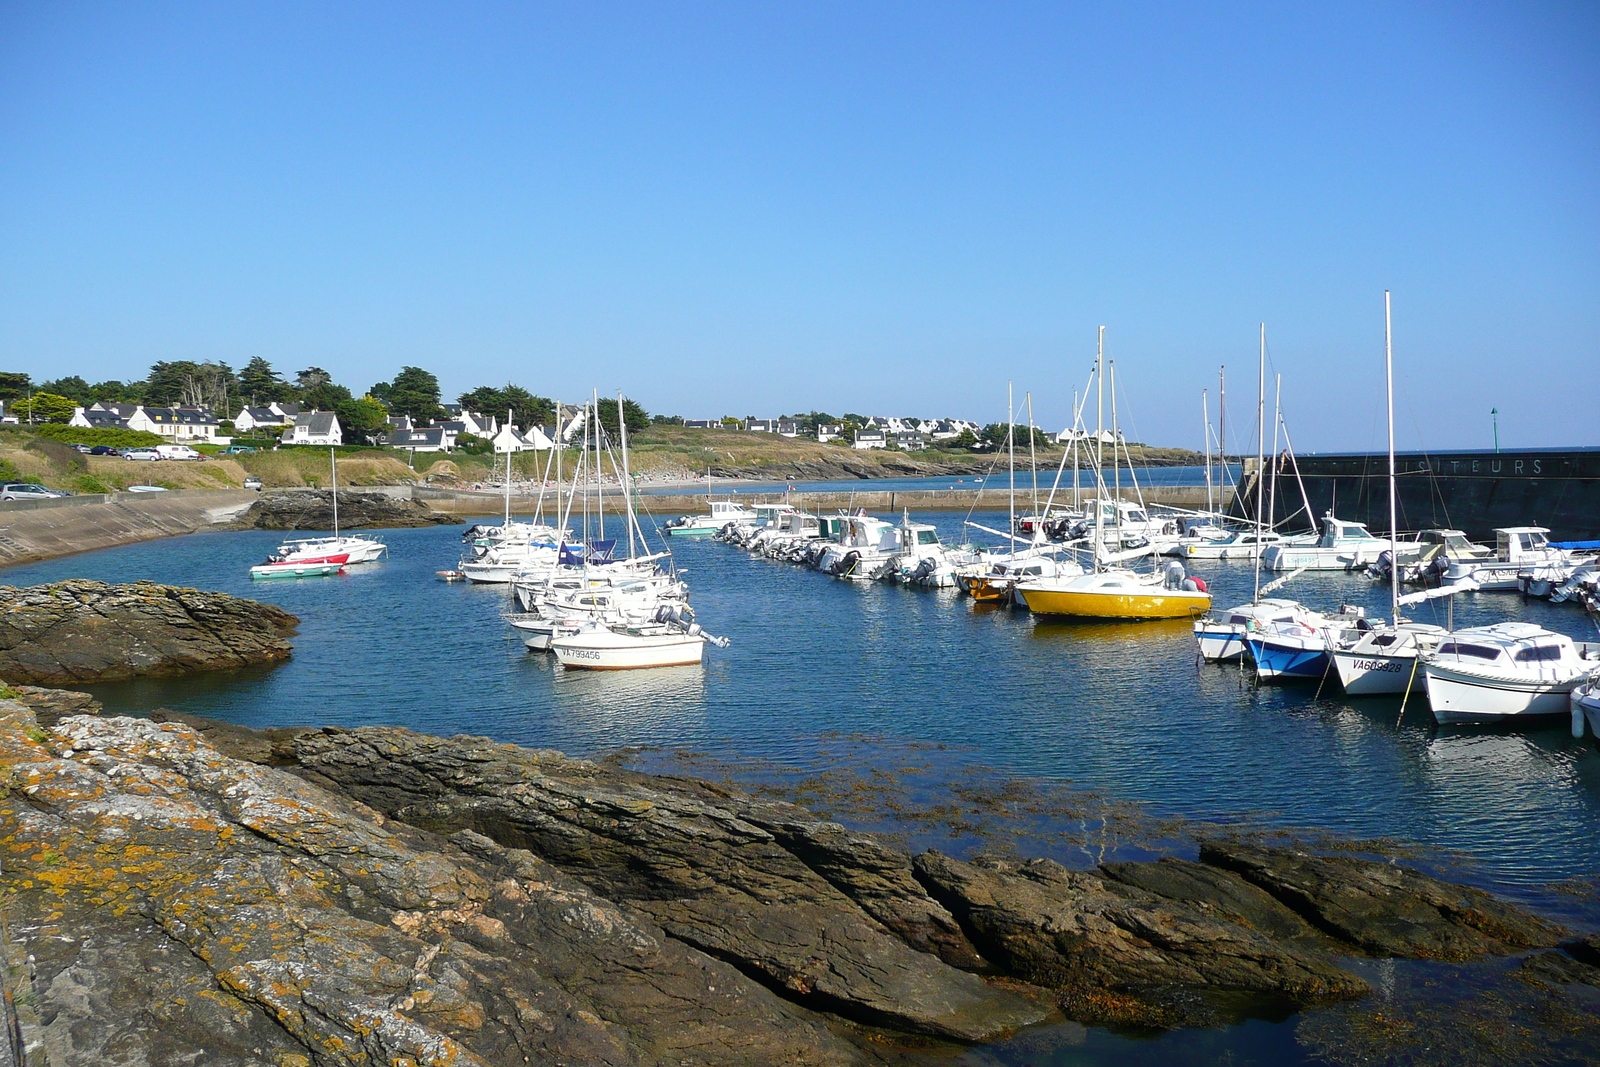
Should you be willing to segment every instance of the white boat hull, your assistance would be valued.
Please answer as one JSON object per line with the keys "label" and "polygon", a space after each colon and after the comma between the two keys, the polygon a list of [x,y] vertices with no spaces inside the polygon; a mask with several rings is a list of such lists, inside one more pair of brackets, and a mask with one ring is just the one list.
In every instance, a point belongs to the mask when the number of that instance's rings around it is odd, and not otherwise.
{"label": "white boat hull", "polygon": [[1198,621],[1195,625],[1195,632],[1201,658],[1209,662],[1226,662],[1239,659],[1245,655],[1246,649],[1243,627],[1234,624],[1222,623],[1208,625]]}
{"label": "white boat hull", "polygon": [[604,670],[643,669],[648,668],[698,664],[703,662],[706,639],[701,635],[680,634],[634,637],[616,634],[610,631],[588,631],[552,640],[549,647],[563,667],[575,669]]}
{"label": "white boat hull", "polygon": [[1560,714],[1569,711],[1569,693],[1583,682],[1583,676],[1530,680],[1501,678],[1461,671],[1435,663],[1426,663],[1424,667],[1429,702],[1436,721],[1442,724],[1485,723]]}
{"label": "white boat hull", "polygon": [[1409,689],[1420,688],[1425,684],[1425,677],[1414,655],[1391,655],[1337,651],[1332,654],[1335,669],[1347,694],[1358,696],[1405,694]]}
{"label": "white boat hull", "polygon": [[1600,740],[1600,681],[1587,687],[1576,689],[1569,695],[1571,716],[1572,734],[1575,738],[1584,737],[1585,727],[1591,735]]}

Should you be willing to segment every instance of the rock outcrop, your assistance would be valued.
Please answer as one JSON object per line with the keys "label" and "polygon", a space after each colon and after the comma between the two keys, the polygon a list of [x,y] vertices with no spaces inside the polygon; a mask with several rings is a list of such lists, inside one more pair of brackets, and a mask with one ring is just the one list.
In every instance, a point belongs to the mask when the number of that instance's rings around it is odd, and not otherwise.
{"label": "rock outcrop", "polygon": [[299,618],[276,607],[233,596],[147,582],[116,585],[86,580],[70,580],[26,588],[0,587],[0,678],[13,683],[60,685],[232,669],[284,660],[292,653],[288,637],[294,633]]}
{"label": "rock outcrop", "polygon": [[162,712],[150,720],[71,714],[45,727],[31,711],[95,710],[74,698],[25,693],[30,702],[0,698],[0,878],[13,979],[25,1034],[44,1043],[50,1063],[365,1064],[845,1064],[948,1062],[952,1043],[992,1040],[1061,1012],[1081,1021],[1148,1026],[1206,1024],[1362,995],[1366,984],[1336,962],[1345,953],[1461,958],[1562,945],[1536,959],[1541,982],[1589,982],[1598,948],[1498,899],[1386,863],[1208,841],[1200,858],[1071,870],[1049,861],[960,860],[932,851],[917,855],[782,804],[681,776],[654,776],[473,737],[435,738],[396,728],[254,730]]}
{"label": "rock outcrop", "polygon": [[[331,490],[266,491],[236,522],[236,527],[275,530],[331,530],[333,526],[333,494]],[[458,518],[433,511],[424,503],[405,497],[396,498],[385,494],[341,489],[338,493],[338,516],[341,529],[422,527],[431,525],[460,523]]]}

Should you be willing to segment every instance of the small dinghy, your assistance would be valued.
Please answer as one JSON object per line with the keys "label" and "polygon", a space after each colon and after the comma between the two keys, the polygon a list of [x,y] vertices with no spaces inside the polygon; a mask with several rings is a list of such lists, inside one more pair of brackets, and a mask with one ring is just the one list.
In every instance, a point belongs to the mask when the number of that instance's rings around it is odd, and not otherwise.
{"label": "small dinghy", "polygon": [[288,560],[274,557],[262,564],[250,568],[251,579],[258,580],[325,576],[343,572],[349,556],[342,553],[318,558]]}

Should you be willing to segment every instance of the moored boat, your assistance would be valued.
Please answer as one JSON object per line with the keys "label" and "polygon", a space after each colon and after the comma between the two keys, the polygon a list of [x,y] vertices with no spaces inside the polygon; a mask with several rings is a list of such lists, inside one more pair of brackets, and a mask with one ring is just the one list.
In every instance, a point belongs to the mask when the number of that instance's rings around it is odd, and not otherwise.
{"label": "moored boat", "polygon": [[1600,740],[1600,677],[1591,677],[1586,683],[1573,689],[1569,696],[1571,715],[1572,735],[1577,738],[1584,737],[1585,727],[1591,735]]}
{"label": "moored boat", "polygon": [[1428,696],[1435,720],[1442,724],[1485,723],[1560,714],[1569,711],[1571,693],[1600,670],[1600,645],[1576,642],[1566,636],[1529,623],[1511,622],[1454,631],[1432,653],[1422,653],[1422,668],[1426,675]]}

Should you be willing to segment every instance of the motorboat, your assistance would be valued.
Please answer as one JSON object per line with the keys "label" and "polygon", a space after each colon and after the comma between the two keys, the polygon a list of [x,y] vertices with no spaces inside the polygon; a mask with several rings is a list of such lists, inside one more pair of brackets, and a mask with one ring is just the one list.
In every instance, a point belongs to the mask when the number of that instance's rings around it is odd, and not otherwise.
{"label": "motorboat", "polygon": [[1573,689],[1569,696],[1572,737],[1582,738],[1586,728],[1593,737],[1600,738],[1600,677],[1591,677],[1583,684]]}
{"label": "motorboat", "polygon": [[1481,590],[1516,591],[1519,587],[1519,575],[1524,571],[1545,565],[1571,562],[1572,556],[1566,551],[1552,546],[1548,539],[1549,530],[1543,526],[1496,528],[1496,549],[1494,559],[1476,558],[1453,559],[1439,578],[1439,585],[1448,586],[1470,580]]}
{"label": "motorboat", "polygon": [[251,567],[249,572],[252,580],[282,579],[324,576],[343,572],[348,559],[343,554],[297,560],[273,558],[262,564]]}
{"label": "motorboat", "polygon": [[845,529],[838,542],[828,546],[816,562],[816,569],[843,578],[859,581],[869,581],[887,577],[901,551],[900,528],[890,522],[866,515],[846,516]]}
{"label": "motorboat", "polygon": [[1097,569],[1077,576],[1030,580],[1018,583],[1015,592],[1034,614],[1088,618],[1137,620],[1194,618],[1205,614],[1211,607],[1212,597],[1199,582],[1183,573],[1183,564],[1174,561],[1160,572],[1142,573],[1120,568]]}
{"label": "motorboat", "polygon": [[1261,553],[1261,564],[1264,569],[1274,571],[1297,570],[1359,570],[1376,561],[1393,544],[1393,556],[1402,564],[1414,562],[1422,550],[1418,541],[1399,541],[1375,536],[1368,531],[1364,523],[1338,519],[1330,511],[1322,519],[1322,534],[1311,544],[1278,543],[1264,548]]}
{"label": "motorboat", "polygon": [[681,516],[664,524],[662,530],[669,535],[679,537],[705,537],[714,534],[731,523],[753,523],[757,518],[756,512],[738,501],[724,500],[709,500],[709,513],[692,516]]}
{"label": "motorboat", "polygon": [[1559,714],[1570,710],[1570,693],[1600,672],[1600,644],[1575,642],[1569,637],[1526,622],[1511,622],[1454,631],[1434,651],[1421,653],[1422,669],[1426,674],[1428,697],[1435,720],[1441,724],[1494,722]]}
{"label": "motorboat", "polygon": [[1164,554],[1187,559],[1222,560],[1252,560],[1265,548],[1278,545],[1302,546],[1314,543],[1317,536],[1311,534],[1285,535],[1270,530],[1260,531],[1252,529],[1224,533],[1219,537],[1186,537],[1177,544],[1167,549]]}
{"label": "motorboat", "polygon": [[385,554],[387,546],[383,543],[367,538],[335,535],[328,537],[287,540],[278,546],[275,555],[286,561],[307,562],[335,555],[344,555],[349,563],[353,564],[375,561]]}
{"label": "motorboat", "polygon": [[1265,598],[1224,611],[1213,611],[1195,620],[1193,627],[1201,657],[1208,662],[1225,662],[1239,659],[1248,652],[1245,637],[1251,630],[1273,625],[1303,622],[1313,626],[1323,618],[1320,614],[1293,600],[1274,598]]}

